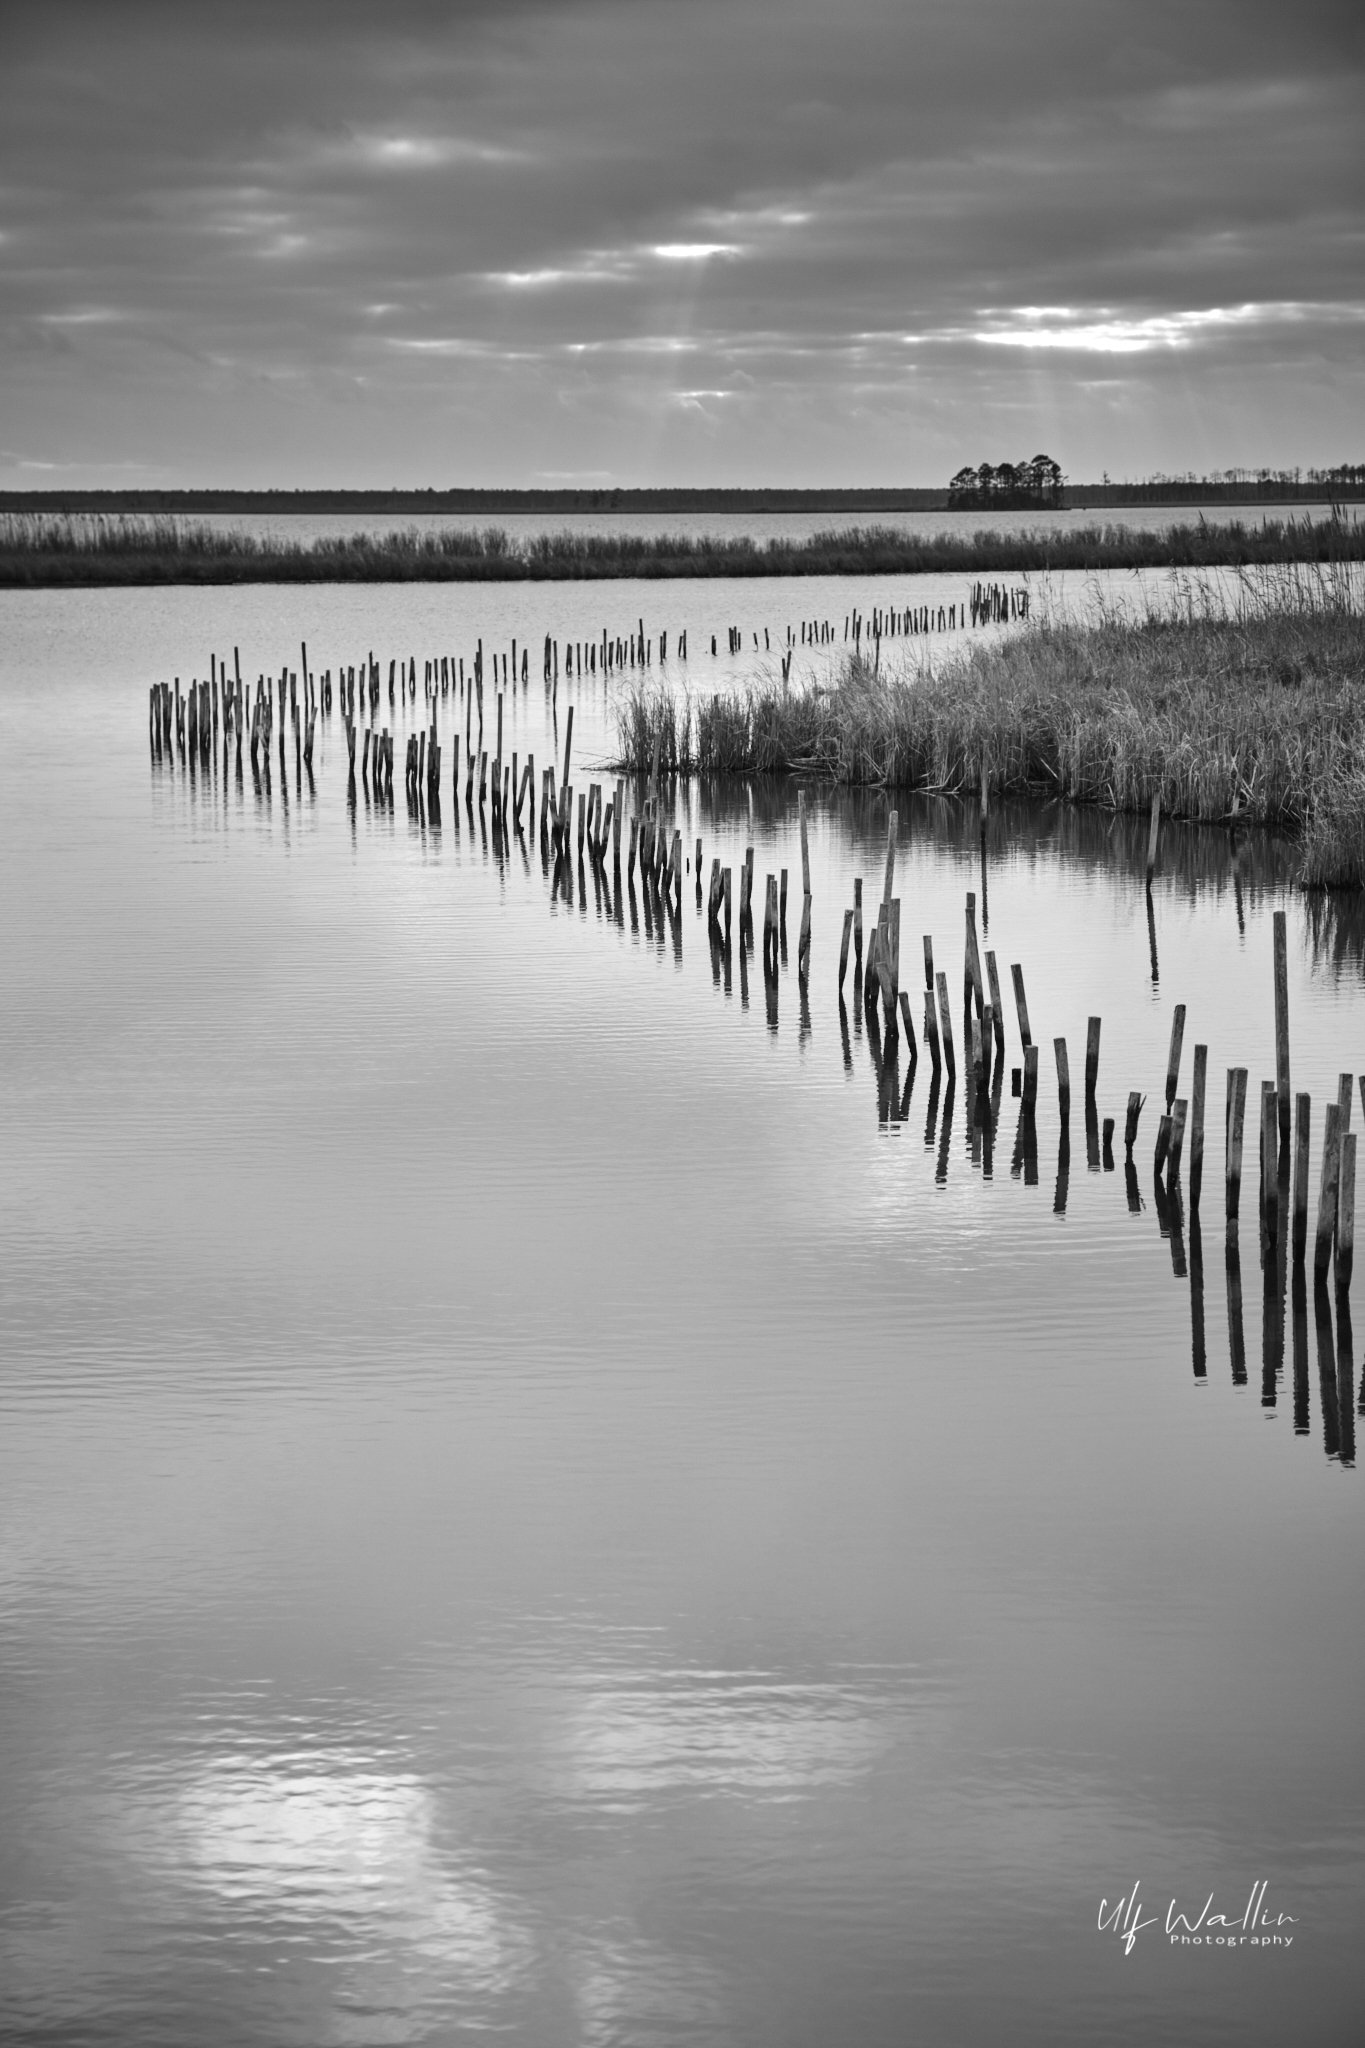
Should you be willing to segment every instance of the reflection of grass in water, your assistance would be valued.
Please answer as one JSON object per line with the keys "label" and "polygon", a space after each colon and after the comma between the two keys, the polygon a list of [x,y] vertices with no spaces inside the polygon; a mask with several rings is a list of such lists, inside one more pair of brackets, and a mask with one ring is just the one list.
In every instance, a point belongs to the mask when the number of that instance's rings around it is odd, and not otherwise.
{"label": "reflection of grass in water", "polygon": [[913,535],[893,527],[853,527],[789,541],[734,535],[551,532],[516,538],[497,526],[417,528],[300,541],[219,528],[171,515],[0,513],[0,584],[208,581],[479,580],[784,576],[956,572],[974,575],[1089,570],[1339,562],[1365,558],[1365,525],[1342,518],[1263,521],[1260,525],[1191,523],[1155,533],[1099,524],[1058,532]]}
{"label": "reflection of grass in water", "polygon": [[[832,661],[827,680],[793,687],[763,675],[742,696],[712,701],[695,719],[695,741],[675,765],[710,770],[806,772],[841,782],[972,793],[984,775],[993,794],[1039,791],[1120,811],[1146,811],[1157,793],[1166,815],[1203,822],[1244,820],[1303,832],[1305,881],[1358,888],[1365,878],[1365,620],[1358,577],[1331,565],[1243,575],[1221,594],[1193,584],[1177,592],[1172,612],[1104,617],[1091,627],[1043,623],[929,666],[879,664],[862,651]],[[620,722],[623,766],[647,769],[667,692],[640,690],[628,697]]]}

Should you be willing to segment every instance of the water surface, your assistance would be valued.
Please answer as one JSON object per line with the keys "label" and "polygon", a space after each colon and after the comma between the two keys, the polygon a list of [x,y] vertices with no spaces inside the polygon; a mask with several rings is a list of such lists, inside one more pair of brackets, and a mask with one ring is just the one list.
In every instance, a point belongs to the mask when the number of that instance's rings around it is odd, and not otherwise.
{"label": "water surface", "polygon": [[[0,1014],[0,2029],[25,2042],[447,2042],[485,2029],[522,2042],[1348,2043],[1357,2031],[1353,1933],[1363,1871],[1356,1336],[1264,1283],[1253,1208],[1244,1194],[1239,1318],[1222,1251],[1223,1072],[1272,1075],[1271,913],[1288,910],[1294,1085],[1320,1105],[1365,1058],[1359,937],[1293,891],[1293,850],[1266,837],[1168,831],[1148,917],[1142,822],[1008,806],[987,827],[951,802],[899,802],[902,978],[917,1000],[920,933],[958,990],[968,889],[1002,969],[1023,963],[1036,1039],[1067,1036],[1077,1085],[1065,1162],[1049,1058],[1032,1142],[1006,1082],[989,1135],[899,1050],[892,1069],[836,963],[855,874],[880,895],[887,799],[809,791],[814,947],[805,1002],[794,973],[801,851],[789,785],[665,788],[688,849],[792,875],[788,955],[770,996],[758,952],[714,959],[690,874],[673,913],[587,869],[553,898],[540,851],[443,796],[439,815],[348,799],[339,719],[322,723],[314,779],[149,762],[145,687],[238,646],[244,672],[382,658],[530,644],[531,682],[506,698],[507,748],[551,758],[574,703],[576,762],[609,752],[613,698],[600,680],[541,688],[541,637],[630,630],[635,591],[350,588],[11,594],[0,601],[4,1001]],[[1175,1002],[1210,1055],[1210,1128],[1201,1223],[1159,1207],[1150,1151]],[[1172,1948],[1156,1926],[1124,1948],[1097,1925],[1101,1898],[1241,1913],[1259,1880],[1293,1948]],[[776,639],[822,595],[671,587],[645,629],[694,624],[691,688],[753,667],[708,651],[727,620]],[[1088,1015],[1102,1014],[1101,1114],[1145,1091],[1136,1191],[1088,1157],[1078,1073]]]}

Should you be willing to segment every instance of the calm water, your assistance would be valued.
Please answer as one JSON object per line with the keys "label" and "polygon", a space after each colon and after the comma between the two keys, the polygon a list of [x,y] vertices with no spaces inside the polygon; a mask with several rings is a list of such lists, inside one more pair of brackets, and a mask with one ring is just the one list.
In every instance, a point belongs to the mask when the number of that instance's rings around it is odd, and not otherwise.
{"label": "calm water", "polygon": [[[915,989],[921,931],[958,989],[965,891],[975,889],[1002,970],[1023,963],[1036,1038],[1067,1035],[1077,1082],[1066,1173],[1048,1058],[1032,1150],[1006,1084],[990,1139],[901,1055],[888,1074],[857,1003],[835,997],[839,927],[857,874],[879,895],[886,800],[811,794],[813,970],[803,1005],[791,955],[770,1001],[759,956],[713,960],[690,874],[674,916],[584,874],[553,902],[536,835],[505,845],[445,793],[440,820],[347,800],[340,719],[321,725],[314,785],[149,764],[145,686],[239,645],[244,670],[417,655],[530,642],[531,685],[508,695],[508,747],[549,759],[574,703],[576,765],[609,750],[612,706],[600,683],[541,690],[542,633],[630,629],[641,591],[345,588],[6,595],[0,602],[0,945],[0,2034],[61,2043],[614,2043],[1345,2044],[1359,2038],[1355,1927],[1365,1873],[1358,1337],[1263,1289],[1252,1192],[1244,1192],[1240,1328],[1222,1254],[1223,1070],[1272,1074],[1271,912],[1288,909],[1294,1080],[1320,1106],[1365,1055],[1361,936],[1292,892],[1293,851],[1261,838],[1169,831],[1148,922],[1141,823],[1021,807],[992,817],[983,868],[974,820],[945,802],[899,805],[904,981]],[[1150,1155],[1174,1003],[1211,1069],[1203,1228],[1157,1207]],[[793,792],[764,785],[668,791],[690,851],[801,871]],[[646,627],[746,633],[898,599],[884,581],[866,591],[674,585]],[[1103,1014],[1100,1113],[1145,1090],[1137,1186],[1088,1164],[1078,1074],[1088,1014]],[[1292,1948],[1171,1947],[1166,1908],[1242,1917],[1256,1882]],[[1096,1922],[1138,1883],[1146,1921],[1130,1953]],[[693,688],[731,669],[692,661]]]}

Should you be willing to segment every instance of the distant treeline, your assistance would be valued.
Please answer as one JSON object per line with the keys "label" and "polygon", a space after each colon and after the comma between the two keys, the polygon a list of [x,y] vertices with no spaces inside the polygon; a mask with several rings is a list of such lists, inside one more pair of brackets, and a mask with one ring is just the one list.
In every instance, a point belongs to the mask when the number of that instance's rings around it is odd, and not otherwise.
{"label": "distant treeline", "polygon": [[[150,516],[264,515],[283,518],[295,515],[348,514],[354,517],[432,515],[488,517],[515,513],[543,517],[557,513],[684,514],[886,514],[950,509],[951,488],[685,489],[623,489],[600,487],[546,490],[483,489],[417,490],[180,490],[0,491],[0,512],[45,515],[132,514]],[[1226,471],[1210,476],[1157,476],[1139,482],[1053,483],[1048,500],[1066,507],[1090,509],[1130,505],[1326,502],[1365,497],[1365,464],[1343,464],[1331,469]],[[1006,464],[997,474],[1002,490],[1009,487]],[[979,488],[979,470],[960,474]],[[1001,495],[987,501],[1002,507]]]}
{"label": "distant treeline", "polygon": [[291,542],[163,518],[83,517],[56,519],[0,514],[0,587],[262,582],[581,580],[620,578],[759,577],[1204,567],[1365,559],[1365,523],[1339,519],[1187,524],[1158,533],[1095,525],[1069,530],[918,537],[890,527],[855,527],[790,542],[743,537],[560,532],[512,538],[503,528],[419,530]]}

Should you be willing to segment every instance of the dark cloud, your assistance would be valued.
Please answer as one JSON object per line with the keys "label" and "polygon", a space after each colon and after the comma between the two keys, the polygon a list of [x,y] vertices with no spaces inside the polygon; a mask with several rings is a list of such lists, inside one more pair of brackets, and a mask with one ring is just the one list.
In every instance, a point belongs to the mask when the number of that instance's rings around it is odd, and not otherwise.
{"label": "dark cloud", "polygon": [[544,0],[544,4],[207,6],[8,1],[0,21],[0,396],[9,476],[25,463],[142,465],[175,481],[352,482],[522,481],[588,471],[631,481],[937,481],[960,461],[1045,443],[1076,473],[1343,459],[1362,409],[1362,9],[1249,0],[1117,6],[1110,0],[847,0],[837,12],[807,0]]}

